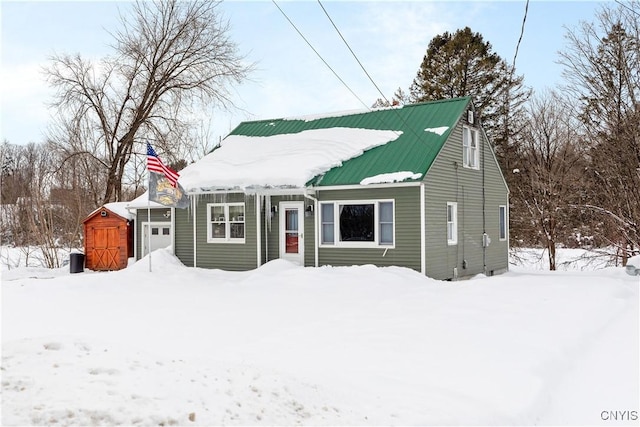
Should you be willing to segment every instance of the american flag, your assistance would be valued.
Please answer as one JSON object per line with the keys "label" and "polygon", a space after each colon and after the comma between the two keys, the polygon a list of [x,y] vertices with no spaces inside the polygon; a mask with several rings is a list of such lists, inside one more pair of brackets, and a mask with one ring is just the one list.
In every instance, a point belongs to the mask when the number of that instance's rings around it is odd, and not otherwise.
{"label": "american flag", "polygon": [[163,163],[158,156],[153,148],[150,143],[147,143],[147,167],[149,171],[163,175],[167,178],[174,187],[176,187],[179,176],[178,172],[177,172],[166,166]]}

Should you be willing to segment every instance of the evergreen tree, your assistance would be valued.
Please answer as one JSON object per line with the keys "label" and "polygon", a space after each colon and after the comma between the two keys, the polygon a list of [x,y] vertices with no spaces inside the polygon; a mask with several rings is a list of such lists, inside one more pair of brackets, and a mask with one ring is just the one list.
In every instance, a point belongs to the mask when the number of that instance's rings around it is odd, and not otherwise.
{"label": "evergreen tree", "polygon": [[513,147],[514,138],[522,128],[523,103],[529,98],[531,91],[523,86],[523,76],[515,76],[512,69],[493,51],[490,43],[485,41],[480,33],[474,33],[468,26],[452,34],[448,32],[438,35],[431,40],[417,74],[410,87],[410,101],[417,102],[466,96],[471,96],[475,107],[480,113],[483,126],[494,146],[505,175],[509,172],[513,163],[512,157],[516,151]]}

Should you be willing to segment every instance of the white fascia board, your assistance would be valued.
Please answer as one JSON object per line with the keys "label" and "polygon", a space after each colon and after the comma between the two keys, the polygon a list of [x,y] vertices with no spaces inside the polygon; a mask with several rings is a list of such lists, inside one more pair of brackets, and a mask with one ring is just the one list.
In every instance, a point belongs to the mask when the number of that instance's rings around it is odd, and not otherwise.
{"label": "white fascia board", "polygon": [[314,191],[347,190],[353,190],[360,189],[358,190],[373,189],[383,188],[406,187],[416,187],[421,185],[422,181],[410,181],[412,182],[389,183],[385,183],[365,185],[356,184],[352,185],[345,185],[323,186],[313,186],[309,187],[309,190]]}

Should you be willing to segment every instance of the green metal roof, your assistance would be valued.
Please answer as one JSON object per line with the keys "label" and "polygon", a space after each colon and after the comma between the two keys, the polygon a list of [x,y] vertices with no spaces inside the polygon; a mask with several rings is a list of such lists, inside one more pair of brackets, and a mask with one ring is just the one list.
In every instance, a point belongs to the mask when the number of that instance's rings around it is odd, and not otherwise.
{"label": "green metal roof", "polygon": [[[397,139],[384,145],[378,146],[364,152],[361,156],[344,161],[342,165],[334,168],[310,180],[307,185],[322,186],[358,184],[364,179],[382,174],[408,171],[425,175],[459,119],[471,100],[470,96],[408,105],[401,107],[376,110],[350,114],[341,113],[318,118],[265,120],[244,122],[233,130],[230,135],[258,136],[270,136],[284,134],[292,134],[308,130],[341,127],[399,131],[403,133]],[[446,131],[441,135],[435,132],[425,131],[426,128],[440,128],[447,127]]]}

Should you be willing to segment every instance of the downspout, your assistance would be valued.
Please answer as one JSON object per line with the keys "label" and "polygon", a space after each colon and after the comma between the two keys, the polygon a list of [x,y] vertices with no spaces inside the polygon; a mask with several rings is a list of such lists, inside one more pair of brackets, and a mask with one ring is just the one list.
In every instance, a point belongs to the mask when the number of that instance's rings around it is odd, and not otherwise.
{"label": "downspout", "polygon": [[270,223],[271,207],[271,196],[267,194],[265,197],[265,219],[264,217],[265,223],[265,258],[266,262],[269,262],[269,235],[271,231]]}
{"label": "downspout", "polygon": [[486,164],[485,153],[485,139],[486,135],[482,129],[482,125],[480,124],[481,133],[480,131],[479,134],[482,138],[481,152],[482,156],[481,160],[482,176],[482,218],[483,234],[482,238],[483,248],[483,273],[486,277],[487,272],[486,257],[486,252],[489,240],[486,231],[486,200],[485,177],[485,169]]}
{"label": "downspout", "polygon": [[259,193],[256,193],[255,197],[256,201],[256,211],[257,243],[257,267],[261,266],[262,245],[261,226],[261,202],[260,204],[261,197]]}
{"label": "downspout", "polygon": [[420,182],[420,230],[421,238],[420,236],[421,244],[420,242],[421,252],[421,274],[426,275],[426,214],[426,210],[425,187],[424,182]]}
{"label": "downspout", "polygon": [[196,238],[197,234],[196,225],[196,207],[197,209],[196,198],[198,196],[191,196],[190,195],[192,204],[193,224],[193,268],[197,267],[197,261],[196,263],[197,255],[197,245]]}
{"label": "downspout", "polygon": [[318,218],[319,214],[318,209],[318,199],[310,195],[305,191],[304,197],[309,199],[314,202],[314,266],[318,268],[319,260],[319,256],[318,249],[319,245],[318,238]]}
{"label": "downspout", "polygon": [[171,221],[170,228],[172,236],[172,253],[175,257],[176,251],[176,245],[175,238],[176,240],[175,225],[175,207],[171,207]]}

